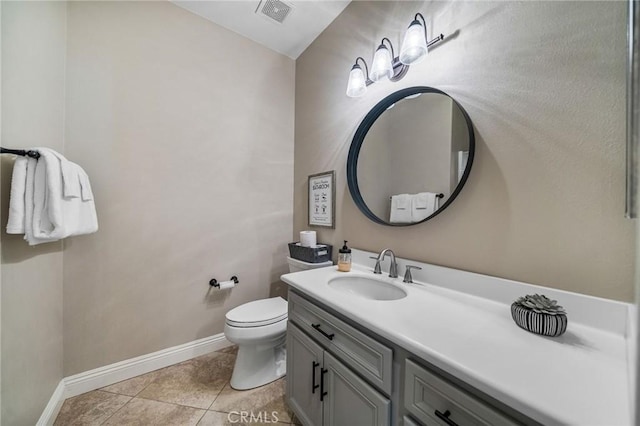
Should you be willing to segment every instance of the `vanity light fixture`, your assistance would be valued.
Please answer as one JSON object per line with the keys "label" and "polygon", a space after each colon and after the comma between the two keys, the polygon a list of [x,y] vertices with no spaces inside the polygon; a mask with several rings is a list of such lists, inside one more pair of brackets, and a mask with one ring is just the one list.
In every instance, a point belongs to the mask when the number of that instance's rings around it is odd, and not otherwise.
{"label": "vanity light fixture", "polygon": [[[358,57],[350,72],[346,94],[350,97],[358,97],[363,95],[366,91],[366,87],[374,82],[369,78],[369,74],[368,69],[366,62],[362,57]],[[366,75],[362,70],[362,69],[358,63],[358,59],[362,61],[366,71]]]}
{"label": "vanity light fixture", "polygon": [[[394,53],[393,46],[390,40],[385,37],[382,40],[374,55],[371,73],[371,79],[375,82],[379,81],[385,78],[392,79],[395,75],[393,64]],[[389,50],[385,44],[384,45],[385,40],[388,42],[391,52]]]}
{"label": "vanity light fixture", "polygon": [[[358,57],[350,72],[346,94],[350,97],[359,97],[363,95],[370,84],[386,79],[395,82],[401,80],[406,74],[410,65],[422,61],[427,54],[429,47],[444,39],[443,33],[427,43],[426,26],[426,21],[421,13],[417,13],[406,31],[401,48],[400,55],[396,58],[392,43],[387,37],[383,38],[374,55],[371,74],[369,74],[366,62],[362,57]],[[366,76],[357,61],[361,60],[365,67]]]}
{"label": "vanity light fixture", "polygon": [[[405,34],[401,48],[399,59],[403,64],[408,65],[420,62],[428,55],[428,45],[426,39],[426,22],[422,14],[417,13],[408,28]],[[422,19],[422,23],[418,20],[418,16]]]}

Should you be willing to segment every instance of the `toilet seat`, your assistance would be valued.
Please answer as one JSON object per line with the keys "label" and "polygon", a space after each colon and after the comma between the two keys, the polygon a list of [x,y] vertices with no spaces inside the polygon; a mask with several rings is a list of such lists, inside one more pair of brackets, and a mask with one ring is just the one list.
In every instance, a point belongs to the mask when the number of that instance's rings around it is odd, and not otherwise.
{"label": "toilet seat", "polygon": [[227,324],[234,327],[244,328],[265,326],[279,322],[287,319],[287,302],[280,297],[273,297],[275,298],[263,299],[246,303],[231,310],[225,315]]}

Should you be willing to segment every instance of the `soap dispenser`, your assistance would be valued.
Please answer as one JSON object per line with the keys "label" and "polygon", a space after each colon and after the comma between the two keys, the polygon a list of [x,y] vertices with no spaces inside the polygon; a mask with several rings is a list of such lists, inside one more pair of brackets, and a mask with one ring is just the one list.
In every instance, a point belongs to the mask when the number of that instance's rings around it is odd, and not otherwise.
{"label": "soap dispenser", "polygon": [[351,249],[347,247],[347,242],[348,241],[344,240],[344,246],[339,250],[338,263],[338,271],[345,272],[349,272],[351,269],[352,257],[351,253]]}

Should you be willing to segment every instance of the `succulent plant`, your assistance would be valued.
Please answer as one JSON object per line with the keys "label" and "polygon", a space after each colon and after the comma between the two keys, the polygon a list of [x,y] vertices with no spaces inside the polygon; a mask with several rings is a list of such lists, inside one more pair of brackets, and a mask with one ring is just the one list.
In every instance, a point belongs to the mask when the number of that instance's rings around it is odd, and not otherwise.
{"label": "succulent plant", "polygon": [[566,312],[562,306],[558,305],[556,300],[552,300],[543,295],[534,294],[536,295],[528,295],[518,298],[514,303],[526,309],[532,310],[537,313],[541,313],[551,315],[558,315],[562,314],[566,315]]}

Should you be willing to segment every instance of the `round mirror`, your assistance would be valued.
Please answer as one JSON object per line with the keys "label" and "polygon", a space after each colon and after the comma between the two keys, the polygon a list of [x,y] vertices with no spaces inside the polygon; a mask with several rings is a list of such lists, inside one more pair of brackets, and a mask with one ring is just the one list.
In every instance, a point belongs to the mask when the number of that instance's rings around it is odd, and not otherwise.
{"label": "round mirror", "polygon": [[377,104],[365,117],[355,133],[350,149],[347,164],[347,177],[350,193],[359,209],[370,219],[377,223],[394,226],[405,226],[423,222],[439,214],[451,204],[466,182],[473,162],[475,143],[473,127],[469,116],[455,100],[442,91],[429,87],[413,87],[400,90],[390,95]]}

